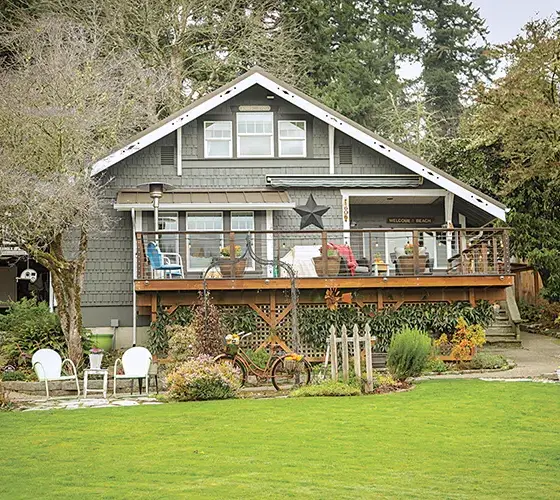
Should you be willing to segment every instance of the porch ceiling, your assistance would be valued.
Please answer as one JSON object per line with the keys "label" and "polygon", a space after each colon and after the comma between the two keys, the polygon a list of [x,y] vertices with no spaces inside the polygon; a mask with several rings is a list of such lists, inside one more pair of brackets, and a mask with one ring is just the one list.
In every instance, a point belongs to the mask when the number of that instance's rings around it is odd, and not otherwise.
{"label": "porch ceiling", "polygon": [[396,205],[400,204],[413,205],[429,205],[441,199],[441,196],[402,196],[398,197],[384,196],[377,197],[373,196],[351,196],[349,199],[351,205]]}

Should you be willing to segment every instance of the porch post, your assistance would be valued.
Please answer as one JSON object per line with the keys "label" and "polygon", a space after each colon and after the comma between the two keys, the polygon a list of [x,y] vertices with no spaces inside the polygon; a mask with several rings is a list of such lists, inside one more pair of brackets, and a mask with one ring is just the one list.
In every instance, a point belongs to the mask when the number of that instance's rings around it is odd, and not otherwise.
{"label": "porch post", "polygon": [[343,240],[345,245],[350,245],[350,217],[349,198],[348,194],[342,192],[342,201],[343,223],[343,228],[344,232],[343,235]]}
{"label": "porch post", "polygon": [[[448,192],[445,196],[445,223],[448,228],[453,228],[452,218],[453,210],[454,198],[454,194]],[[453,249],[452,245],[453,239],[453,232],[446,232],[446,249],[447,259],[450,259],[453,255]]]}
{"label": "porch post", "polygon": [[[273,233],[266,233],[266,259],[270,261],[274,260],[274,248]],[[266,210],[266,223],[265,227],[266,231],[273,231],[273,210]],[[268,265],[266,270],[268,278],[273,277],[273,265]]]}

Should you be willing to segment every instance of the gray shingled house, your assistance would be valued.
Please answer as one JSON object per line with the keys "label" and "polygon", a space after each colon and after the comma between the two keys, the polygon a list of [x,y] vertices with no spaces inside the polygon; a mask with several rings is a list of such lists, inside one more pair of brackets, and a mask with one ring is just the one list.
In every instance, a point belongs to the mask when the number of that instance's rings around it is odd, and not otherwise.
{"label": "gray shingled house", "polygon": [[[491,222],[504,221],[507,207],[380,137],[256,67],[230,83],[137,135],[95,165],[93,173],[109,182],[104,195],[108,209],[116,221],[111,231],[91,241],[83,299],[84,324],[98,333],[111,332],[117,324],[117,345],[143,344],[150,320],[155,318],[157,304],[169,309],[193,303],[205,280],[218,305],[228,309],[246,305],[258,312],[262,337],[269,328],[280,328],[290,306],[286,292],[291,284],[282,269],[268,261],[281,260],[296,269],[300,306],[314,307],[323,302],[326,288],[352,291],[356,306],[398,304],[405,302],[475,300],[503,301],[514,280],[510,274],[507,232]],[[318,205],[330,208],[322,217],[325,230],[312,226],[300,230],[300,218],[293,207],[306,204],[311,193]],[[221,254],[245,253],[248,240],[256,258],[246,254],[240,266],[212,261]]]}

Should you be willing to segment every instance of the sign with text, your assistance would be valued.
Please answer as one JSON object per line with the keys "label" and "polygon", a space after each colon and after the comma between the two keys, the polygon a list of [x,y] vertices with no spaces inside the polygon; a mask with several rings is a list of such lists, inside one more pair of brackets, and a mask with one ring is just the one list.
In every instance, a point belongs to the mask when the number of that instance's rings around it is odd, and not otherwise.
{"label": "sign with text", "polygon": [[435,221],[433,217],[387,217],[387,223],[392,224],[416,224],[414,225],[423,224],[431,224]]}

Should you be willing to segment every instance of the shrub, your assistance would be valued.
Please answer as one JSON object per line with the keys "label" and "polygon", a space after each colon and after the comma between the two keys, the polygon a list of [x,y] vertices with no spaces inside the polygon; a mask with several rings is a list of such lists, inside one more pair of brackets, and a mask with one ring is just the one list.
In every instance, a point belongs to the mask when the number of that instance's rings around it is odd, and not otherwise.
{"label": "shrub", "polygon": [[389,373],[383,373],[375,371],[373,375],[373,392],[378,393],[383,393],[392,392],[398,389],[402,388],[403,384],[397,380]]}
{"label": "shrub", "polygon": [[219,310],[210,297],[207,298],[206,304],[204,304],[204,300],[201,294],[200,300],[200,304],[195,308],[192,323],[196,336],[196,346],[195,350],[198,355],[203,355],[215,356],[223,352],[224,348],[225,337],[227,333],[222,323]]}
{"label": "shrub", "polygon": [[170,399],[181,401],[224,399],[235,397],[240,386],[239,381],[239,374],[236,368],[229,363],[215,363],[210,356],[200,356],[177,365],[167,376],[167,381]]}
{"label": "shrub", "polygon": [[167,333],[169,340],[169,356],[178,362],[186,361],[197,354],[195,349],[197,342],[195,329],[192,325],[186,326],[177,325],[170,325],[166,327]]}
{"label": "shrub", "polygon": [[410,377],[419,376],[431,352],[431,340],[427,334],[419,330],[406,328],[392,338],[387,357],[387,366],[391,374],[399,381],[403,381]]}
{"label": "shrub", "polygon": [[290,393],[290,397],[304,397],[327,396],[356,396],[361,394],[360,388],[353,384],[332,380],[328,380],[319,383],[303,386],[296,389]]}
{"label": "shrub", "polygon": [[14,371],[5,371],[0,373],[0,380],[5,381],[3,382],[14,381],[25,381],[29,379],[29,375],[22,371],[18,370]]}
{"label": "shrub", "polygon": [[449,368],[446,363],[442,360],[438,358],[429,358],[426,363],[423,370],[425,372],[430,372],[441,373],[448,372]]}
{"label": "shrub", "polygon": [[[11,302],[7,313],[0,317],[0,330],[2,336],[0,340],[0,355],[10,364],[17,366],[26,366],[34,352],[41,348],[49,348],[54,350],[66,357],[67,350],[65,338],[61,328],[58,316],[50,311],[47,302],[39,302],[35,299],[24,299],[17,302]],[[91,342],[85,330],[82,336],[83,354],[87,354],[91,346]]]}
{"label": "shrub", "polygon": [[496,369],[506,367],[508,364],[506,358],[500,355],[495,354],[487,352],[478,352],[472,359],[470,363],[470,368],[475,369]]}
{"label": "shrub", "polygon": [[181,306],[176,309],[173,313],[169,314],[161,307],[158,307],[156,321],[152,322],[149,329],[148,344],[148,349],[154,354],[160,357],[165,357],[168,355],[169,343],[168,326],[187,326],[191,323],[193,316],[193,311],[191,307]]}
{"label": "shrub", "polygon": [[361,332],[366,323],[370,326],[371,332],[377,339],[375,347],[376,352],[386,352],[393,336],[400,332],[404,328],[412,328],[428,332],[437,337],[443,334],[451,336],[454,332],[460,316],[469,324],[479,324],[486,327],[494,317],[494,309],[489,302],[480,300],[474,308],[468,302],[411,304],[404,305],[395,310],[391,307],[386,307],[379,311],[370,307],[365,307],[360,310],[352,305],[339,306],[336,310],[329,310],[326,306],[322,308],[298,308],[300,334],[302,341],[311,346],[320,349],[325,348],[330,326],[333,325],[339,330],[343,324],[351,331],[354,324],[358,324]]}
{"label": "shrub", "polygon": [[458,320],[455,332],[449,342],[447,335],[443,334],[435,343],[436,348],[440,349],[451,345],[450,355],[457,361],[465,361],[471,354],[475,347],[480,347],[486,342],[485,332],[481,325],[475,324],[468,325],[462,317]]}

